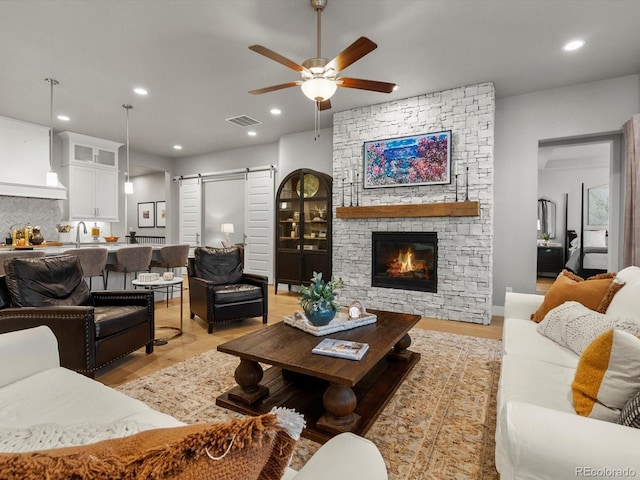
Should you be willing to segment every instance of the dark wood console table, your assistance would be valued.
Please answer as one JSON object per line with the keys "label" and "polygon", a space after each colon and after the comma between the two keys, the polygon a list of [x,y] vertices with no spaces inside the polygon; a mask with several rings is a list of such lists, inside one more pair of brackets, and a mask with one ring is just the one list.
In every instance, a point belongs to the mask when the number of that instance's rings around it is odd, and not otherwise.
{"label": "dark wood console table", "polygon": [[[361,435],[365,434],[419,359],[420,354],[407,350],[411,343],[408,331],[422,318],[417,315],[378,311],[371,311],[377,315],[376,323],[320,337],[315,336],[281,322],[217,346],[219,351],[241,357],[234,376],[238,385],[216,399],[217,405],[242,413],[257,415],[267,413],[275,406],[291,408],[303,414],[307,424],[302,436],[323,443],[338,433],[348,431]],[[310,351],[324,338],[334,338],[369,343],[369,350],[360,361],[356,361],[314,354]],[[274,366],[264,372],[258,361]]]}

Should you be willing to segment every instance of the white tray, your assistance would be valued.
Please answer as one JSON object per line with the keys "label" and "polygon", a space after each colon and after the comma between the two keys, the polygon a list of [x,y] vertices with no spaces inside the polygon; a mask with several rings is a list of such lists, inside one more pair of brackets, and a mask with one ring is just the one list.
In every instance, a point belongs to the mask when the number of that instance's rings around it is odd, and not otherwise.
{"label": "white tray", "polygon": [[315,326],[308,320],[302,311],[296,311],[293,315],[284,317],[284,323],[316,336],[321,336],[340,331],[347,330],[377,322],[377,316],[373,314],[368,313],[356,319],[349,319],[347,311],[342,311],[338,312],[333,320],[328,324],[324,326]]}

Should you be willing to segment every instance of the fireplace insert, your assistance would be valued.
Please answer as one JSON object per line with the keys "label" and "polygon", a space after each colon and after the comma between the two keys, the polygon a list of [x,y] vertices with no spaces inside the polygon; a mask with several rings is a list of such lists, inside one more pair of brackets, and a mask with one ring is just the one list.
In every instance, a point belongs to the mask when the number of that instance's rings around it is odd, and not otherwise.
{"label": "fireplace insert", "polygon": [[423,291],[437,293],[437,232],[372,232],[372,286],[410,290]]}

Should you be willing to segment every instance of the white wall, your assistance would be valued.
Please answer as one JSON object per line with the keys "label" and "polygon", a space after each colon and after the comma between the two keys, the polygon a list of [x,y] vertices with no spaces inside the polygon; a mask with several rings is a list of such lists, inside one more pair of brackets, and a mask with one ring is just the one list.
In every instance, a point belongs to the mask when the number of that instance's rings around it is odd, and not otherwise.
{"label": "white wall", "polygon": [[220,232],[222,223],[232,223],[234,227],[234,233],[229,235],[231,244],[244,243],[245,187],[245,182],[244,178],[205,182],[203,191],[204,217],[203,221],[202,244],[207,246],[222,247],[221,241],[226,239],[226,235]]}
{"label": "white wall", "polygon": [[[127,234],[131,231],[136,231],[137,236],[166,236],[166,228],[142,228],[138,227],[138,203],[166,201],[165,182],[165,172],[158,172],[158,173],[133,177],[134,193],[130,195],[126,195],[127,211]],[[124,222],[121,222],[121,228],[124,228]],[[155,224],[158,223],[156,218]]]}
{"label": "white wall", "polygon": [[505,287],[512,287],[514,291],[535,293],[536,245],[532,240],[536,235],[538,171],[537,167],[538,141],[615,132],[621,131],[623,123],[640,110],[640,75],[632,75],[619,78],[500,99],[496,103],[495,152],[495,215],[493,304],[500,306],[504,304]]}
{"label": "white wall", "polygon": [[333,172],[333,134],[331,128],[320,130],[320,136],[315,141],[313,132],[304,132],[281,137],[279,144],[279,154],[277,180],[277,186],[290,173],[295,170],[301,168],[307,168],[322,172],[332,176]]}
{"label": "white wall", "polygon": [[173,163],[175,175],[191,175],[232,170],[243,168],[259,167],[269,165],[278,165],[278,143],[268,144],[213,153],[209,153],[176,159]]}

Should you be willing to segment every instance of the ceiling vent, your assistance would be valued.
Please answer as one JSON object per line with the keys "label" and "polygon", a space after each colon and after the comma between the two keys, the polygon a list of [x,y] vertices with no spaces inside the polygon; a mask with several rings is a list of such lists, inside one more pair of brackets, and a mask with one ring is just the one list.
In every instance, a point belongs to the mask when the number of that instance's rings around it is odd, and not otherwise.
{"label": "ceiling vent", "polygon": [[263,123],[250,117],[245,115],[241,115],[235,117],[227,118],[226,121],[235,124],[239,126],[244,127],[253,126]]}

